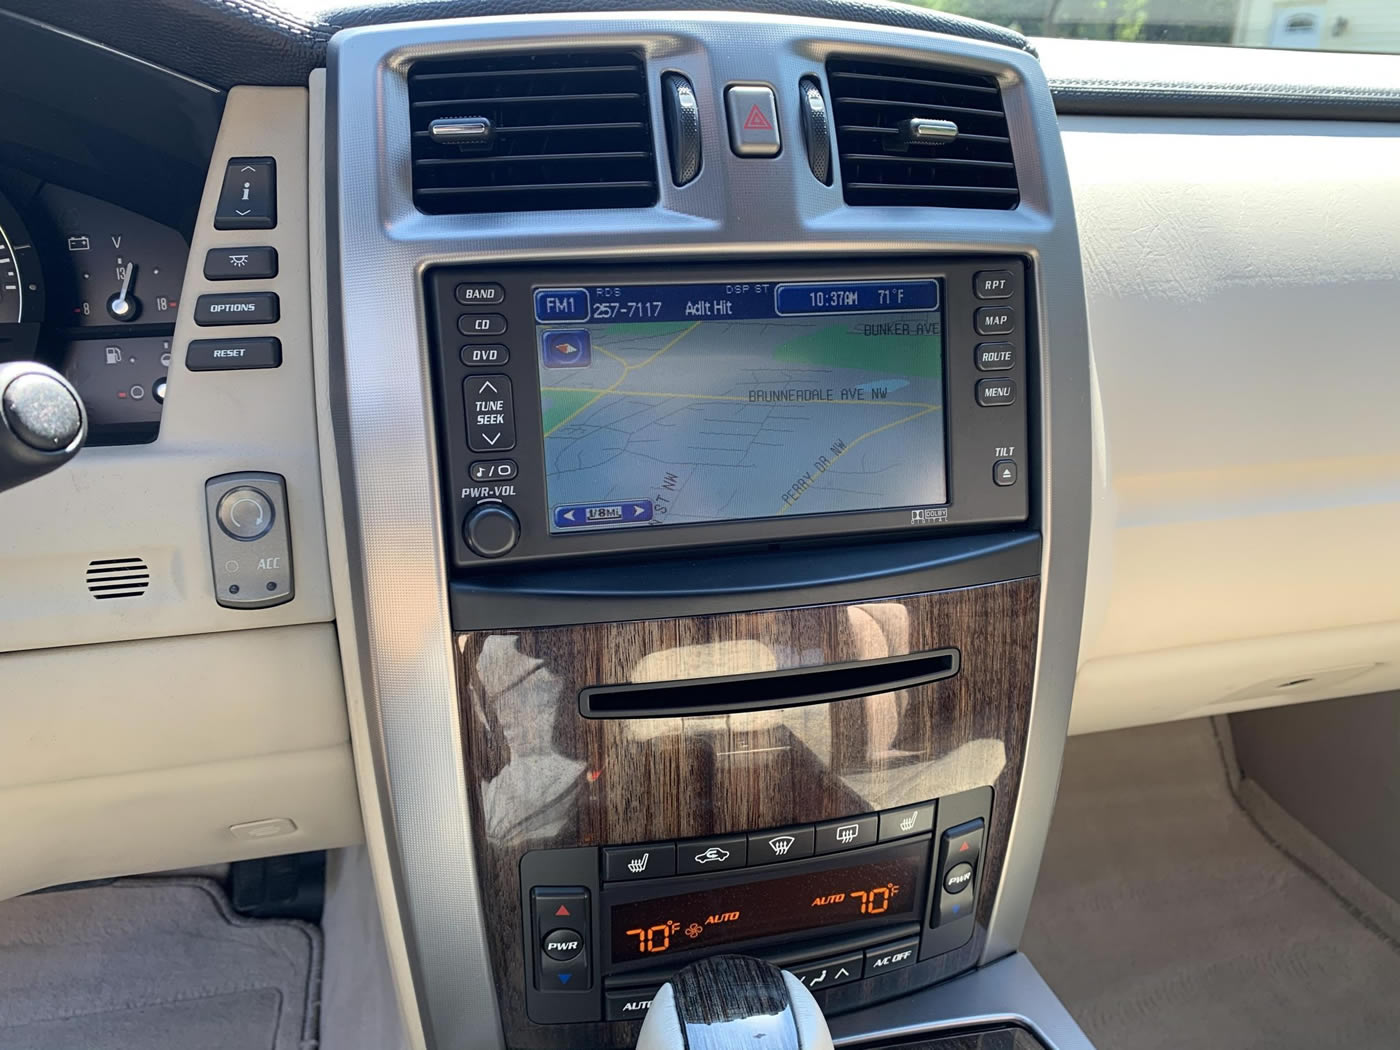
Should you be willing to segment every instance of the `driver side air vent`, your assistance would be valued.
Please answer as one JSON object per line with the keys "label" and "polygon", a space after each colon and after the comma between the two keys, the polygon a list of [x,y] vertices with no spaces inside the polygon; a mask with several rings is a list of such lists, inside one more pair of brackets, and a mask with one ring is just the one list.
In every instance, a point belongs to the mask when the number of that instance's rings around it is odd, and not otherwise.
{"label": "driver side air vent", "polygon": [[827,67],[845,202],[850,205],[930,206],[1011,210],[1020,200],[1006,118],[996,78],[940,67],[832,58]]}
{"label": "driver side air vent", "polygon": [[413,198],[420,211],[438,214],[480,213],[537,210],[646,207],[658,202],[657,164],[654,155],[645,65],[641,55],[626,50],[475,55],[415,62],[408,73],[412,136]]}

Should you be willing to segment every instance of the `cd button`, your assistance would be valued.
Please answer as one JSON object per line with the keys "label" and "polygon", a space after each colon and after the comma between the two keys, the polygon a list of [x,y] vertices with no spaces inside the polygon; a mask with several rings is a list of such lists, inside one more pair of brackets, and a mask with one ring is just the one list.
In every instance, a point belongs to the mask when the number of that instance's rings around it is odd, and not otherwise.
{"label": "cd button", "polygon": [[608,881],[629,880],[670,876],[676,873],[676,846],[670,843],[604,848],[604,877]]}
{"label": "cd button", "polygon": [[808,826],[770,832],[749,834],[748,839],[748,850],[749,866],[763,865],[813,856],[815,844],[814,827]]}
{"label": "cd button", "polygon": [[874,814],[865,816],[833,821],[818,825],[815,830],[815,853],[823,854],[853,849],[872,844],[877,840],[878,817]]}
{"label": "cd button", "polygon": [[747,857],[747,841],[745,836],[731,836],[691,841],[677,844],[677,869],[680,874],[707,873],[745,867]]}
{"label": "cd button", "polygon": [[916,937],[865,951],[864,970],[864,977],[868,979],[898,969],[912,965],[916,961],[920,940]]}
{"label": "cd button", "polygon": [[459,332],[464,335],[473,336],[493,336],[503,334],[507,329],[507,321],[503,315],[494,313],[483,313],[481,314],[463,314],[459,316],[457,324]]}
{"label": "cd button", "polygon": [[814,992],[824,988],[852,982],[861,979],[864,961],[863,953],[859,951],[818,961],[806,965],[786,968],[803,985]]}

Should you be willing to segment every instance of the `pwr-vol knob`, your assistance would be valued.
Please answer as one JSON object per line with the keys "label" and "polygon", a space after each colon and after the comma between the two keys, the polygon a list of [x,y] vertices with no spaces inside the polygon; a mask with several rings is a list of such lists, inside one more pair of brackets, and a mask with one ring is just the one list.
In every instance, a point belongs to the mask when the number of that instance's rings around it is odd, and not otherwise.
{"label": "pwr-vol knob", "polygon": [[473,508],[467,515],[463,526],[464,536],[471,549],[480,556],[488,558],[500,557],[511,551],[520,539],[520,526],[517,516],[507,507],[497,504],[482,504]]}

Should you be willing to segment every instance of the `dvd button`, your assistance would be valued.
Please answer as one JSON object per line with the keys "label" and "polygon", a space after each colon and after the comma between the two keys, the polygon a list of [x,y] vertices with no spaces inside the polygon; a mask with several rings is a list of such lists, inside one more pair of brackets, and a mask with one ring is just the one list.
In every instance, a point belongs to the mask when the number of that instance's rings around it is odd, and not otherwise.
{"label": "dvd button", "polygon": [[468,367],[499,366],[506,364],[509,359],[509,349],[502,345],[467,345],[460,348],[460,359],[462,364]]}

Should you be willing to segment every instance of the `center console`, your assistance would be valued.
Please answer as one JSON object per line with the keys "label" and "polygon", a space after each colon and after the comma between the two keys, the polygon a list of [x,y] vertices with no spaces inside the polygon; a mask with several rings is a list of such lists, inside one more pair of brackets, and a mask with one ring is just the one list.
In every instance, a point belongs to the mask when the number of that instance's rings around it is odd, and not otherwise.
{"label": "center console", "polygon": [[[489,18],[354,30],[334,38],[326,87],[332,394],[355,606],[354,651],[384,830],[384,882],[423,1029],[438,1046],[630,1048],[656,989],[689,961],[735,951],[780,964],[806,984],[846,1044],[880,1035],[880,1010],[916,1011],[898,1037],[992,1020],[1050,1045],[1071,1045],[1073,1024],[1024,1016],[1011,1006],[1049,995],[1012,965],[1049,822],[1078,647],[1088,523],[1088,362],[1077,239],[1050,96],[1034,56],[976,40],[830,20],[699,13]],[[960,1016],[945,990],[997,973],[1017,987],[1003,1013]]]}

